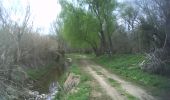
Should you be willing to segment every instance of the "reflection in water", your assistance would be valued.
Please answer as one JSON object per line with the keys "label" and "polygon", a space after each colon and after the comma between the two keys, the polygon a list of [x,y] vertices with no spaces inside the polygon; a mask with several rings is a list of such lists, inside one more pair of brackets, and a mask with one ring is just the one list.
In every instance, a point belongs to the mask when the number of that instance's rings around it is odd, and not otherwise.
{"label": "reflection in water", "polygon": [[63,72],[64,71],[62,71],[58,68],[52,68],[54,69],[50,69],[52,70],[50,71],[44,76],[39,79],[34,85],[34,89],[33,90],[39,91],[42,95],[43,93],[46,94],[50,92],[49,90],[49,86],[50,87],[52,83],[56,83],[59,79]]}
{"label": "reflection in water", "polygon": [[48,100],[53,100],[54,99],[56,94],[58,93],[58,89],[59,85],[58,82],[52,82],[49,87],[49,93],[47,99]]}

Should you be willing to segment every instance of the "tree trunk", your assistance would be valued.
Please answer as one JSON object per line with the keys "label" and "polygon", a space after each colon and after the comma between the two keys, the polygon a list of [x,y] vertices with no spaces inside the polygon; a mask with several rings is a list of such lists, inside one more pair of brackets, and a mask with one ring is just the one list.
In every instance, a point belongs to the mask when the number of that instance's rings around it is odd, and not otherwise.
{"label": "tree trunk", "polygon": [[103,54],[105,53],[107,49],[107,45],[105,35],[102,29],[100,32],[100,41],[101,39],[100,43],[101,41],[100,48],[100,53]]}
{"label": "tree trunk", "polygon": [[113,50],[113,46],[111,36],[108,32],[108,34],[109,46],[109,52],[110,56],[112,56]]}
{"label": "tree trunk", "polygon": [[17,54],[16,61],[17,65],[18,64],[20,60],[21,56],[21,34],[18,34],[17,39],[18,37],[17,42],[17,51],[16,54],[17,52],[16,56]]}
{"label": "tree trunk", "polygon": [[167,3],[166,2],[167,6],[166,4],[167,9],[166,22],[166,31],[165,29],[166,35],[166,42],[165,40],[166,44],[165,42],[165,48],[168,52],[169,57],[170,55],[170,10],[169,12],[170,8],[169,6],[170,2],[170,1],[166,1]]}
{"label": "tree trunk", "polygon": [[166,41],[165,48],[168,52],[169,55],[170,53],[170,16],[169,16],[166,23],[166,36],[167,34]]}
{"label": "tree trunk", "polygon": [[93,50],[96,56],[100,56],[101,55],[98,49],[99,48],[92,47]]}

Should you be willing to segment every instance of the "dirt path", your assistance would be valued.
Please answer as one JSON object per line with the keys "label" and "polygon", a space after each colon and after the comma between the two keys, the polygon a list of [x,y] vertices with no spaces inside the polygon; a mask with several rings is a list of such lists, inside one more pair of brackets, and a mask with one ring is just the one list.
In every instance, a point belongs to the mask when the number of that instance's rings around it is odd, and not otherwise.
{"label": "dirt path", "polygon": [[123,96],[120,96],[122,95],[118,93],[115,88],[114,88],[104,80],[104,78],[98,75],[97,74],[96,72],[89,67],[87,67],[87,69],[89,72],[94,78],[95,79],[97,80],[100,85],[104,90],[106,93],[107,94],[114,100],[125,100]]}
{"label": "dirt path", "polygon": [[[129,100],[124,96],[120,94],[122,93],[120,93],[113,87],[111,85],[107,80],[106,82],[106,78],[110,78],[116,81],[120,84],[124,91],[128,92],[128,93],[137,98],[140,100],[156,100],[155,98],[148,94],[145,90],[140,87],[137,86],[130,82],[128,82],[122,79],[116,75],[109,72],[105,69],[98,65],[93,63],[93,62],[87,60],[83,60],[81,61],[82,65],[83,67],[84,65],[85,70],[87,70],[92,77],[96,80],[107,94],[108,95],[114,100]],[[98,75],[97,72],[103,73],[101,74],[103,75]]]}

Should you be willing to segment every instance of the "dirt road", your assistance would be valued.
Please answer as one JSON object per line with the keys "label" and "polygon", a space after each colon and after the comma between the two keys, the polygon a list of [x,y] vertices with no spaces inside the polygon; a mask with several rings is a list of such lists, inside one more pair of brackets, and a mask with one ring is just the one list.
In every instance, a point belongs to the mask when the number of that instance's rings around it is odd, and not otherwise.
{"label": "dirt road", "polygon": [[[85,70],[87,70],[88,73],[98,82],[101,87],[102,89],[103,87],[103,91],[114,100],[128,100],[128,98],[127,98],[114,88],[107,80],[108,78],[112,79],[117,82],[119,83],[123,90],[127,92],[129,94],[137,98],[137,100],[156,100],[155,98],[148,93],[143,89],[141,87],[137,86],[130,82],[124,80],[118,76],[114,74],[107,71],[107,70],[100,66],[90,61],[84,59],[80,61],[82,62],[81,63]],[[98,72],[102,73],[99,76]]]}

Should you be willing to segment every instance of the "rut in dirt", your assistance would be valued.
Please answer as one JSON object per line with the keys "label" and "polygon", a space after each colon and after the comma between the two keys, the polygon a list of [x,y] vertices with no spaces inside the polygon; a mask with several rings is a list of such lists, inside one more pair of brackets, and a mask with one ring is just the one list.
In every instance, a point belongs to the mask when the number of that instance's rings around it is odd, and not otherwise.
{"label": "rut in dirt", "polygon": [[[133,84],[133,83],[126,81],[122,79],[118,76],[114,74],[109,72],[101,66],[98,65],[88,60],[83,59],[82,61],[81,59],[81,63],[82,65],[89,73],[99,84],[103,89],[104,92],[114,100],[128,100],[125,96],[118,92],[115,88],[111,86],[111,84],[106,81],[105,77],[108,78],[112,79],[116,81],[121,85],[122,89],[128,93],[129,94],[139,99],[140,100],[157,100],[145,90],[142,88]],[[100,71],[101,72],[103,76],[97,74],[97,71]]]}

